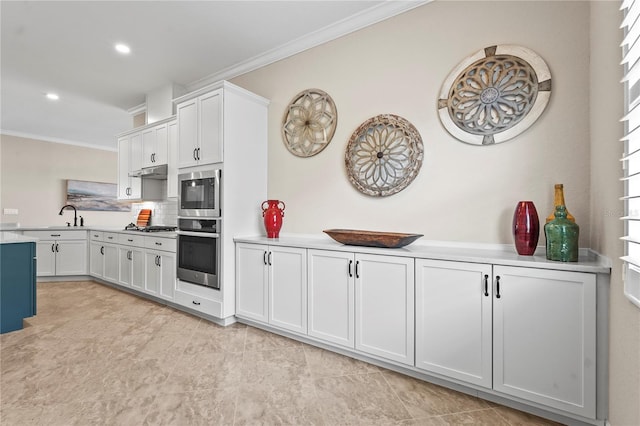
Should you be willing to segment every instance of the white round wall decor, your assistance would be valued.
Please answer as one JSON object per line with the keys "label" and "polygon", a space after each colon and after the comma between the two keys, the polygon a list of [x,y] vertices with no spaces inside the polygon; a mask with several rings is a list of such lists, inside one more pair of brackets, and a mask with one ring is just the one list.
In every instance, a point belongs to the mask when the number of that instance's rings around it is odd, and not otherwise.
{"label": "white round wall decor", "polygon": [[438,102],[438,111],[441,122],[450,134],[464,142],[476,145],[488,145],[503,142],[516,136],[532,125],[540,116],[548,104],[551,93],[551,74],[545,61],[534,52],[525,47],[513,45],[499,45],[487,47],[468,57],[452,70],[443,83]]}
{"label": "white round wall decor", "polygon": [[397,115],[388,114],[376,116],[367,120],[356,129],[350,139],[345,154],[345,163],[349,180],[360,192],[372,196],[380,197],[392,195],[406,188],[416,177],[421,167],[423,158],[423,145],[421,137],[416,128],[407,120]]}
{"label": "white round wall decor", "polygon": [[324,91],[317,89],[308,89],[297,94],[289,104],[283,118],[282,131],[283,140],[288,150],[293,154],[300,157],[310,157],[319,153],[329,144],[335,132],[337,124],[337,112],[335,104],[331,97]]}

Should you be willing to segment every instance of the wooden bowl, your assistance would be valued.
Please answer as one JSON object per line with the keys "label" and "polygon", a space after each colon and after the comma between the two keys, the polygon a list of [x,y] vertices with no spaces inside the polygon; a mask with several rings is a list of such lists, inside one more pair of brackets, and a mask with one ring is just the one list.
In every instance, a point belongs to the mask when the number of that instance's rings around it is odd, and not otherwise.
{"label": "wooden bowl", "polygon": [[323,231],[336,241],[346,245],[387,248],[399,248],[407,245],[413,242],[417,239],[423,236],[423,234],[412,234],[385,232],[343,229],[330,229]]}

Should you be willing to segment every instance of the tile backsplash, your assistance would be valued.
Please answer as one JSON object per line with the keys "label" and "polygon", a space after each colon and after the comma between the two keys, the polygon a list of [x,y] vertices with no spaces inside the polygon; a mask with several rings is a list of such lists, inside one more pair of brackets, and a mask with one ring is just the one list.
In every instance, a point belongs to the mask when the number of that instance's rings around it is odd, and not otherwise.
{"label": "tile backsplash", "polygon": [[152,202],[132,203],[132,223],[136,223],[137,217],[141,209],[152,209],[149,225],[156,225],[177,226],[177,200],[164,200],[166,201]]}

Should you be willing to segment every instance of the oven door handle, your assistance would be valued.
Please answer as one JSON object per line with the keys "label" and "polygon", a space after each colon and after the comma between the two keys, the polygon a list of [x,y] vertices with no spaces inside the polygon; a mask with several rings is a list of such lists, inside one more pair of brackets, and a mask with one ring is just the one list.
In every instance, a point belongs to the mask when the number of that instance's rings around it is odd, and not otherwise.
{"label": "oven door handle", "polygon": [[201,232],[185,231],[179,230],[175,232],[177,233],[175,234],[181,235],[199,237],[215,238],[219,238],[221,234],[217,233]]}

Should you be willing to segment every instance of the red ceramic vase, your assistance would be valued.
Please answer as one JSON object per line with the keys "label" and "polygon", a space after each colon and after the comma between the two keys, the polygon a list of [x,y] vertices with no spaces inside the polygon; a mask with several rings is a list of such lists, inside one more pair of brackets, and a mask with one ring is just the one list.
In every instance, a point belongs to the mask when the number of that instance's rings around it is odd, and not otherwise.
{"label": "red ceramic vase", "polygon": [[536,249],[539,238],[539,234],[540,228],[538,215],[535,207],[532,201],[519,201],[516,207],[513,218],[513,233],[516,250],[519,255],[533,255]]}
{"label": "red ceramic vase", "polygon": [[280,229],[281,229],[284,215],[285,203],[279,200],[266,200],[262,204],[264,223],[268,238],[278,238]]}

